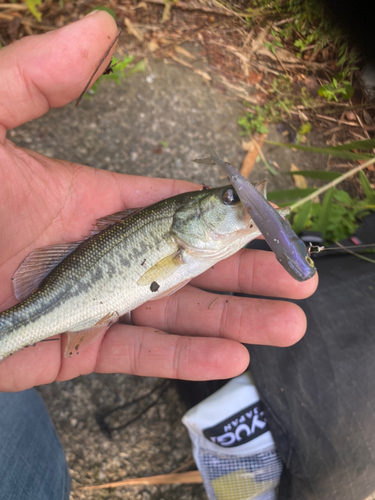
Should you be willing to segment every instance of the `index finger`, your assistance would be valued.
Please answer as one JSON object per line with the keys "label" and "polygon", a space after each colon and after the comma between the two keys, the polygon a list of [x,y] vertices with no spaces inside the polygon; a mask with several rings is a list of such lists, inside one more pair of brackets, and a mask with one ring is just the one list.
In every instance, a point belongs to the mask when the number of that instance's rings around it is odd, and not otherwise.
{"label": "index finger", "polygon": [[316,273],[310,280],[303,282],[298,282],[289,275],[277,260],[273,252],[259,250],[243,249],[234,255],[216,264],[206,272],[192,280],[191,284],[200,288],[215,291],[224,291],[284,298],[297,299],[303,299],[309,297],[316,290],[318,283],[318,276]]}

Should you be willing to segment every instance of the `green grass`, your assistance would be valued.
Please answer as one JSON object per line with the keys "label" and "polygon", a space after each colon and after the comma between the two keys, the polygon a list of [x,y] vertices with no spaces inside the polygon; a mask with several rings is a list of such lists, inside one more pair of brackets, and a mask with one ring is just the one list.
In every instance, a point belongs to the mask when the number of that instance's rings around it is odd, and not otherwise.
{"label": "green grass", "polygon": [[[289,119],[292,111],[296,111],[296,106],[301,105],[307,108],[313,109],[315,103],[321,103],[322,98],[328,103],[349,100],[355,92],[351,83],[354,72],[358,69],[359,54],[349,46],[345,37],[338,27],[333,24],[331,18],[325,10],[324,5],[318,0],[254,0],[251,6],[266,14],[260,22],[266,27],[273,23],[264,46],[275,54],[278,48],[284,48],[293,53],[295,57],[303,59],[306,50],[316,52],[326,48],[336,56],[336,69],[319,74],[319,79],[323,81],[318,92],[321,99],[311,96],[305,87],[296,91],[291,82],[291,78],[287,75],[274,78],[269,90],[269,99],[264,105],[253,107],[246,115],[239,117],[239,123],[246,134],[267,132],[267,124]],[[287,22],[275,26],[275,21],[283,21]],[[327,76],[330,71],[332,76]]]}
{"label": "green grass", "polygon": [[[340,158],[345,154],[350,154],[352,160],[367,160],[365,163],[355,167],[345,174],[335,172],[317,171],[308,171],[292,172],[293,176],[297,174],[309,178],[330,181],[322,188],[293,189],[270,192],[267,197],[281,206],[291,205],[292,212],[289,217],[293,228],[297,234],[304,230],[319,231],[327,244],[342,240],[353,234],[363,218],[375,210],[375,191],[371,186],[366,176],[361,169],[370,164],[375,163],[375,156],[363,153],[354,153],[352,149],[373,149],[375,145],[375,140],[357,141],[334,147],[323,148],[303,147],[298,147],[312,153],[327,154]],[[363,192],[363,197],[351,197],[346,191],[336,188],[338,184],[358,172]],[[288,147],[296,147],[288,144],[279,146]],[[317,197],[324,193],[323,199]]]}
{"label": "green grass", "polygon": [[108,74],[101,76],[91,87],[85,94],[85,97],[90,98],[98,92],[103,82],[110,80],[115,81],[119,85],[124,80],[136,72],[145,71],[145,62],[142,60],[137,63],[133,66],[129,67],[134,59],[133,55],[128,57],[126,57],[121,61],[114,57],[112,59],[112,72]]}

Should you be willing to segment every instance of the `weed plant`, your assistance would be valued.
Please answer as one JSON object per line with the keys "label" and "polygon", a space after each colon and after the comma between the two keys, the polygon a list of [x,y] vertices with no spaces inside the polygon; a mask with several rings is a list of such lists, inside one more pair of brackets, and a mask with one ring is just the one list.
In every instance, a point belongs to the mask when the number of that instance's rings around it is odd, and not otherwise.
{"label": "weed plant", "polygon": [[[278,48],[286,48],[298,58],[302,58],[307,50],[316,52],[328,47],[332,53],[337,54],[336,70],[333,76],[320,86],[318,95],[329,102],[350,99],[354,92],[352,84],[353,73],[357,70],[358,52],[349,46],[339,27],[334,25],[320,0],[254,0],[253,5],[267,13],[266,20],[267,25],[270,18],[286,21],[278,26],[274,24],[264,45],[275,55]],[[238,123],[245,132],[251,134],[255,132],[263,133],[267,132],[267,123],[275,123],[290,116],[291,112],[296,106],[301,105],[307,108],[313,108],[317,99],[309,95],[307,88],[303,87],[296,92],[290,77],[286,76],[281,76],[274,79],[269,90],[270,98],[266,104],[254,108],[239,119]]]}

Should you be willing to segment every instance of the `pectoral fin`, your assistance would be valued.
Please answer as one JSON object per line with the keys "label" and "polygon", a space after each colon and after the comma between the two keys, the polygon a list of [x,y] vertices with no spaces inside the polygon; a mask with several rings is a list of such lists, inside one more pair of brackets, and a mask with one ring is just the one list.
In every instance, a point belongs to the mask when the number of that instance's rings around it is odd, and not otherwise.
{"label": "pectoral fin", "polygon": [[266,200],[267,198],[267,179],[264,179],[264,180],[252,185],[263,195],[263,196]]}
{"label": "pectoral fin", "polygon": [[[169,277],[184,263],[182,255],[182,250],[180,249],[172,254],[164,258],[158,262],[142,275],[137,282],[138,285],[143,286],[150,285],[164,279]],[[151,291],[157,291],[156,285],[155,287],[156,289]]]}

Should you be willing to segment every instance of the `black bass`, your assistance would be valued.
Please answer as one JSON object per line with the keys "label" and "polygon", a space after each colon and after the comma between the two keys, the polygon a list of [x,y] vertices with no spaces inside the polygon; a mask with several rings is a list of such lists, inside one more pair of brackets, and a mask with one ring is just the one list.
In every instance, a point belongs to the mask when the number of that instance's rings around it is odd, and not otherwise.
{"label": "black bass", "polygon": [[198,163],[216,164],[222,167],[226,172],[242,203],[261,232],[277,259],[288,273],[295,279],[300,282],[308,280],[315,275],[316,269],[313,261],[308,253],[305,245],[293,230],[289,222],[280,215],[280,211],[274,209],[251,183],[227,162],[218,157],[218,156],[213,150],[208,158],[193,160]]}
{"label": "black bass", "polygon": [[[261,234],[240,201],[232,185],[218,188],[185,193],[159,202],[144,209],[130,210],[109,216],[96,222],[98,233],[82,242],[57,245],[35,250],[23,262],[13,277],[15,296],[21,302],[0,314],[0,360],[25,347],[58,334],[68,333],[68,341],[64,356],[69,356],[82,350],[121,316],[147,301],[160,298],[177,290],[219,261],[235,253],[250,241]],[[265,182],[255,186],[265,197]],[[289,210],[281,209],[284,216]]]}

